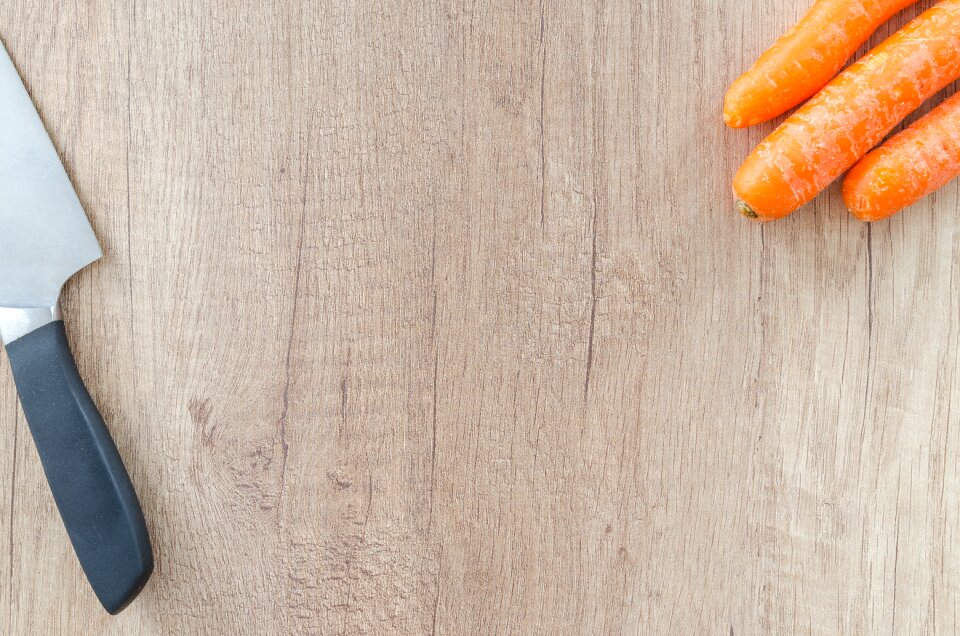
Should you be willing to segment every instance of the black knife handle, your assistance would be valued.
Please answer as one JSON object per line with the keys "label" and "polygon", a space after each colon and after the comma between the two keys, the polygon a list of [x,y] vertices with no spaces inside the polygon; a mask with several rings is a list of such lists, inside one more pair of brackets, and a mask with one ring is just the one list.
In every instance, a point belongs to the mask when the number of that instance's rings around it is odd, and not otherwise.
{"label": "black knife handle", "polygon": [[154,564],[150,541],[140,504],[120,456],[99,412],[79,376],[68,342],[62,320],[56,320],[6,345],[7,351],[20,399],[54,498],[80,563],[97,597],[109,613],[116,614],[136,597],[151,575]]}

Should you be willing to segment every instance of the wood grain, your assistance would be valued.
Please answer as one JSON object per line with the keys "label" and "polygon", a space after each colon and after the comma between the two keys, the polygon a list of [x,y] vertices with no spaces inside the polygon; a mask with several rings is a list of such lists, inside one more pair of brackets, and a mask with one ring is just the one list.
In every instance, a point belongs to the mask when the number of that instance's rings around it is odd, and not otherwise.
{"label": "wood grain", "polygon": [[116,619],[105,616],[86,586],[47,489],[3,359],[0,372],[0,630],[8,634],[366,634],[878,634],[950,634],[959,631],[960,409],[960,294],[960,208],[955,184],[891,221],[865,226],[844,213],[836,187],[798,214],[772,225],[749,224],[734,214],[728,183],[739,162],[772,125],[735,132],[721,126],[720,103],[725,86],[806,8],[802,0],[499,2],[173,0],[56,3],[10,0],[0,5],[0,33],[37,103],[108,255],[69,283],[63,300],[76,355],[141,494],[155,546],[158,570],[140,599]]}

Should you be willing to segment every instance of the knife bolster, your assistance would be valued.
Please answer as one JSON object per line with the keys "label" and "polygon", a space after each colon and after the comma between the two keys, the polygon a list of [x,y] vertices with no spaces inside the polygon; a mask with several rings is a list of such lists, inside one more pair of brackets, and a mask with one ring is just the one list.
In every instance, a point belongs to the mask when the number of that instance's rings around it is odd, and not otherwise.
{"label": "knife bolster", "polygon": [[0,307],[0,338],[5,346],[20,338],[48,324],[62,319],[62,315],[59,300],[51,307],[29,308],[14,308]]}

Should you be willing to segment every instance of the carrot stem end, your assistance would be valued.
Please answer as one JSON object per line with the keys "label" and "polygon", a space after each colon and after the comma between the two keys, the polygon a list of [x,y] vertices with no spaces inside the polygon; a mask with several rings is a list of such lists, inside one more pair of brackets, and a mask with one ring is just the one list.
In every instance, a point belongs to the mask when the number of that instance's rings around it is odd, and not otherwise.
{"label": "carrot stem end", "polygon": [[758,219],[760,215],[743,200],[737,200],[737,207],[741,215],[747,218],[754,219]]}

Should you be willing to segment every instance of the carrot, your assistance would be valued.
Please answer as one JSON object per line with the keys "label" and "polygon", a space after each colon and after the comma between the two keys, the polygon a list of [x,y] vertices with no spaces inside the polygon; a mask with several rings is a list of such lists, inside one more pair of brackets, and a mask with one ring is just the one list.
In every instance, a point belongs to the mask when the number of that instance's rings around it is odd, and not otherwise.
{"label": "carrot", "polygon": [[860,220],[873,221],[888,217],[945,185],[960,174],[960,93],[957,93],[914,124],[867,155],[851,169],[843,183],[843,197],[851,213]]}
{"label": "carrot", "polygon": [[942,0],[839,75],[805,105],[799,109],[754,150],[737,172],[733,183],[741,214],[768,221],[785,216],[810,200],[864,155],[904,118],[924,101],[960,76],[960,0]]}
{"label": "carrot", "polygon": [[773,118],[798,105],[813,95],[838,73],[845,63],[878,27],[907,6],[914,4],[917,0],[816,0],[804,17],[759,58],[755,65],[732,84],[725,97],[724,118],[728,125],[735,128],[750,126]]}

